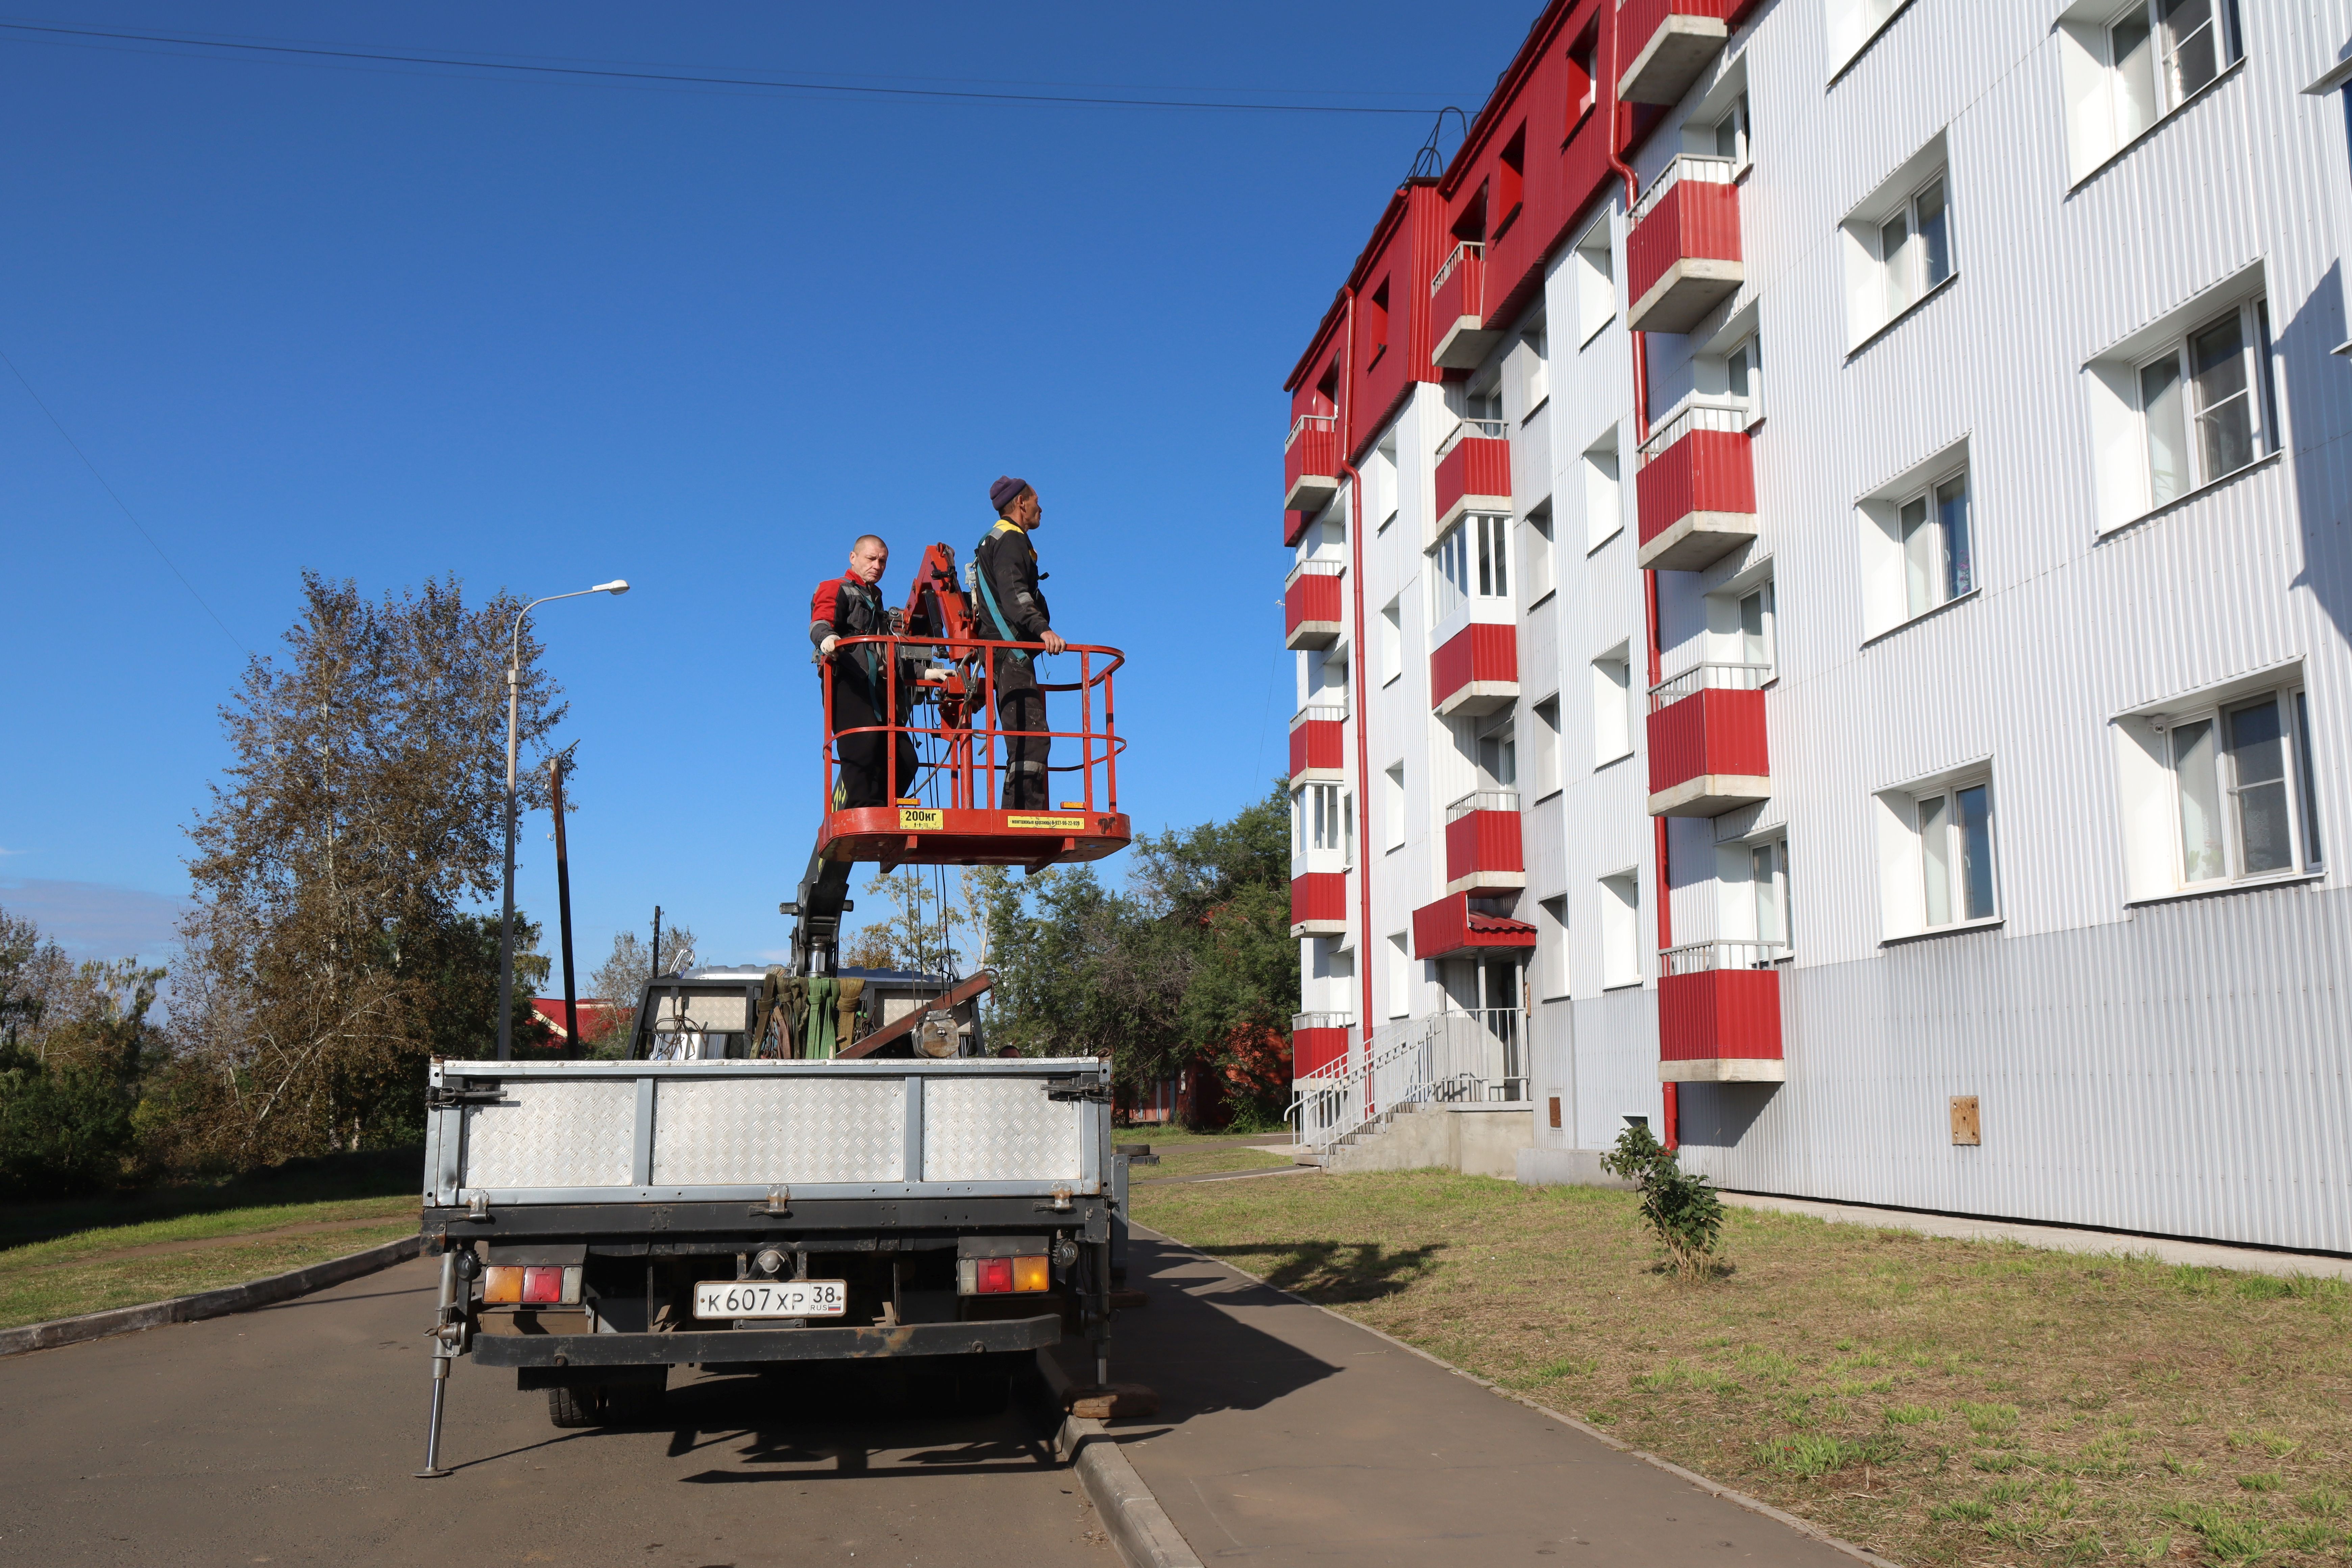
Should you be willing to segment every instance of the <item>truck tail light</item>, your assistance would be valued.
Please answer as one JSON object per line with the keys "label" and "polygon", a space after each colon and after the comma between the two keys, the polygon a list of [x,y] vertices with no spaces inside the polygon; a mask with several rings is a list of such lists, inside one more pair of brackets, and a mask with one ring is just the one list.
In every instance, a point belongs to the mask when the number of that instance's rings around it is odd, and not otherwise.
{"label": "truck tail light", "polygon": [[1044,1291],[1050,1289],[1050,1271],[1046,1257],[961,1258],[958,1261],[959,1294],[971,1295]]}
{"label": "truck tail light", "polygon": [[582,1300],[583,1270],[580,1267],[538,1266],[490,1266],[482,1271],[483,1302],[485,1306],[533,1306],[577,1303]]}

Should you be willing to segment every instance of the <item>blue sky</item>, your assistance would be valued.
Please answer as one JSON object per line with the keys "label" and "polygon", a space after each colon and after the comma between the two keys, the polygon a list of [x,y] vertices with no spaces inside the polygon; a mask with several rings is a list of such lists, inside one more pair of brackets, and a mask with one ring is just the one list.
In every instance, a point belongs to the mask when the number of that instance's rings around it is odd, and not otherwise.
{"label": "blue sky", "polygon": [[[277,649],[307,567],[380,593],[441,574],[537,595],[625,575],[635,592],[546,606],[536,624],[572,702],[574,919],[583,969],[656,904],[694,926],[711,962],[774,955],[816,817],[816,705],[803,632],[809,592],[866,529],[892,541],[891,601],[930,540],[967,552],[988,522],[987,483],[1008,469],[1037,483],[1048,511],[1039,540],[1058,630],[1124,647],[1122,800],[1142,830],[1230,814],[1283,766],[1291,685],[1279,627],[1281,381],[1429,126],[1425,118],[1023,105],[520,78],[508,73],[0,37],[0,346],[55,417],[0,367],[0,657],[11,673],[0,803],[0,905],[36,916],[81,954],[161,953],[184,880],[184,830],[225,758],[217,717],[247,654]],[[1538,10],[1533,0],[1456,3],[1118,7],[135,5],[41,11],[65,26],[638,68],[677,67],[854,85],[1069,93],[1147,90],[1370,107],[1476,106]],[[553,876],[545,815],[525,823],[518,899],[552,924]]]}

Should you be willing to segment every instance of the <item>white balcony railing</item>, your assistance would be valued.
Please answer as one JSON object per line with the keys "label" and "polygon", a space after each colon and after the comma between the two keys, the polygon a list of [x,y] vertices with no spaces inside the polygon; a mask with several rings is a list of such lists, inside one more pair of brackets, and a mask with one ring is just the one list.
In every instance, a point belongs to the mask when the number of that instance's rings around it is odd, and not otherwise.
{"label": "white balcony railing", "polygon": [[1299,416],[1294,423],[1285,443],[1286,453],[1297,439],[1302,432],[1311,428],[1321,431],[1336,433],[1338,426],[1337,414],[1324,415],[1308,414]]}
{"label": "white balcony railing", "polygon": [[1325,1150],[1375,1121],[1412,1104],[1516,1102],[1528,1100],[1524,1016],[1517,1007],[1445,1013],[1391,1023],[1374,1031],[1360,1058],[1336,1062],[1319,1072],[1297,1079],[1289,1112],[1297,1141]]}
{"label": "white balcony railing", "polygon": [[1433,297],[1439,292],[1454,272],[1468,255],[1483,255],[1483,246],[1480,242],[1463,241],[1458,244],[1434,276],[1430,286],[1430,293]]}
{"label": "white balcony railing", "polygon": [[1307,1012],[1294,1015],[1291,1026],[1294,1031],[1337,1028],[1353,1028],[1356,1016],[1351,1012]]}
{"label": "white balcony railing", "polygon": [[1472,813],[1485,811],[1517,813],[1520,808],[1518,792],[1515,789],[1481,789],[1470,793],[1449,804],[1446,808],[1445,820],[1448,825]]}
{"label": "white balcony railing", "polygon": [[1654,713],[1703,689],[1757,690],[1773,679],[1776,667],[1770,664],[1708,661],[1698,664],[1660,682],[1650,690],[1650,710]]}
{"label": "white balcony railing", "polygon": [[1312,558],[1297,563],[1286,578],[1285,585],[1286,591],[1301,578],[1307,576],[1339,576],[1344,574],[1345,563],[1340,560]]}
{"label": "white balcony railing", "polygon": [[1462,418],[1439,446],[1435,455],[1442,459],[1464,440],[1473,438],[1494,439],[1508,439],[1508,422],[1501,419]]}
{"label": "white balcony railing", "polygon": [[1302,724],[1312,722],[1344,722],[1349,716],[1349,708],[1345,703],[1314,702],[1299,710],[1291,720],[1290,728],[1295,730]]}
{"label": "white balcony railing", "polygon": [[1664,976],[1681,976],[1724,970],[1769,970],[1790,956],[1791,949],[1783,943],[1738,939],[1717,939],[1661,949],[1661,973]]}
{"label": "white balcony railing", "polygon": [[1745,434],[1753,417],[1747,401],[1693,397],[1685,401],[1665,421],[1655,426],[1640,449],[1641,464],[1645,466],[1696,429]]}
{"label": "white balcony railing", "polygon": [[1629,226],[1639,225],[1672,188],[1684,182],[1727,184],[1735,184],[1739,163],[1734,158],[1713,154],[1681,153],[1675,157],[1636,201]]}

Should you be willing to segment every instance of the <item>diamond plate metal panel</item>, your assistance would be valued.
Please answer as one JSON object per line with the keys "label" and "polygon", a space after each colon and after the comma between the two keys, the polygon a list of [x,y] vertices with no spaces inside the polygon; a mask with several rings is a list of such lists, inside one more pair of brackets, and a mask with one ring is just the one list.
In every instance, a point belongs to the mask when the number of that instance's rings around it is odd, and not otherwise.
{"label": "diamond plate metal panel", "polygon": [[505,1103],[466,1108],[464,1186],[488,1188],[547,1188],[631,1184],[636,1093],[634,1080],[509,1081],[504,1086]]}
{"label": "diamond plate metal panel", "polygon": [[776,1076],[661,1081],[656,1100],[653,1180],[656,1185],[814,1184],[827,1183],[897,1183],[904,1179],[905,1089],[904,1081]]}
{"label": "diamond plate metal panel", "polygon": [[925,1093],[923,1178],[928,1182],[1032,1179],[1076,1182],[1081,1177],[1080,1103],[1050,1101],[1040,1079],[932,1078],[927,1081]]}

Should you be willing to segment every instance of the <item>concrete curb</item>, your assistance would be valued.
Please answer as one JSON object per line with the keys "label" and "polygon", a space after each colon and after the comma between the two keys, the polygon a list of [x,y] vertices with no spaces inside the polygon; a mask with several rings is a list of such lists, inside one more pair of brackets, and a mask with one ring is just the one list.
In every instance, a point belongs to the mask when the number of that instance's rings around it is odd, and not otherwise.
{"label": "concrete curb", "polygon": [[[1066,1415],[1055,1436],[1056,1451],[1071,1462],[1128,1568],[1205,1568],[1101,1421]],[[1035,1352],[1040,1372],[1058,1405],[1071,1385],[1068,1376],[1047,1350]]]}
{"label": "concrete curb", "polygon": [[1179,1240],[1135,1224],[1131,1232],[1183,1250],[1205,1263],[1226,1269],[1279,1295],[1361,1330],[1395,1347],[1599,1441],[1608,1447],[1684,1480],[1698,1489],[1782,1524],[1872,1568],[1904,1568],[1901,1564],[1832,1535],[1804,1519],[1635,1447],[1612,1435],[1463,1369],[1406,1342],[1307,1300],[1221,1259],[1212,1258]]}
{"label": "concrete curb", "polygon": [[370,1274],[419,1255],[423,1237],[406,1236],[368,1249],[261,1279],[171,1300],[0,1331],[0,1358],[181,1322],[199,1321],[277,1303]]}

